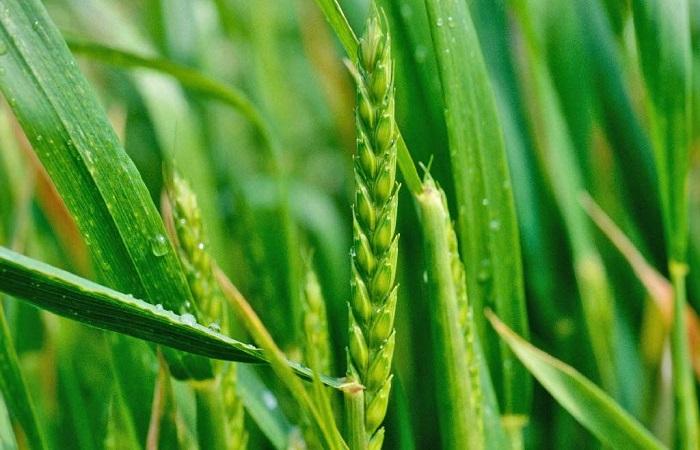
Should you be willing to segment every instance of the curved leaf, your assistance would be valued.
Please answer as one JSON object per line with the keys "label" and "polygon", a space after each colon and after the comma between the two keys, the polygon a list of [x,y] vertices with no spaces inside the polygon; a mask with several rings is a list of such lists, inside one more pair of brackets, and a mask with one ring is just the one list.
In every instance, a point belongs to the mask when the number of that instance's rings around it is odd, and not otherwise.
{"label": "curved leaf", "polygon": [[[187,283],[171,244],[167,239],[162,221],[136,168],[122,147],[91,87],[80,72],[63,39],[39,0],[9,0],[3,2],[0,14],[0,37],[4,51],[0,57],[0,87],[38,157],[58,190],[87,244],[100,277],[107,285],[182,313],[196,314]],[[211,376],[211,368],[206,360],[189,356],[185,362],[180,354],[165,352],[174,374],[181,378],[206,378]]]}
{"label": "curved leaf", "polygon": [[[254,346],[237,341],[196,322],[195,317],[188,313],[180,315],[165,309],[160,304],[154,305],[82,278],[75,275],[0,247],[0,291],[24,299],[38,307],[62,316],[99,328],[114,331],[206,357],[225,360],[252,363],[263,363],[267,362],[261,350]],[[297,374],[311,380],[311,370],[293,362],[288,362]],[[339,389],[344,386],[344,380],[323,376],[322,381],[329,386]]]}
{"label": "curved leaf", "polygon": [[572,367],[534,347],[511,330],[492,313],[487,310],[486,314],[494,328],[524,365],[551,395],[580,423],[604,443],[614,448],[649,450],[666,448],[655,437],[605,393]]}

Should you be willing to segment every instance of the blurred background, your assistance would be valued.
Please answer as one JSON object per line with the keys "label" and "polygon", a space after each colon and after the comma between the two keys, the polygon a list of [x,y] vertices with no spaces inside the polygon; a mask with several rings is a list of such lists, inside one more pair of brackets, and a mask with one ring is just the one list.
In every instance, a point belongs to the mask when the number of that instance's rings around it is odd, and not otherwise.
{"label": "blurred background", "polygon": [[[349,286],[354,137],[354,84],[343,62],[345,55],[314,0],[45,0],[49,13],[71,44],[81,68],[100,97],[114,127],[142,175],[156,205],[160,205],[163,163],[172,160],[196,191],[215,258],[248,297],[282,348],[292,356],[299,354],[301,321],[297,307],[301,280],[301,256],[311,254],[326,300],[337,376],[344,373]],[[614,299],[619,388],[616,399],[659,437],[668,437],[670,422],[670,360],[658,307],[623,256],[578,206],[560,192],[567,189],[584,190],[606,211],[648,263],[664,274],[666,260],[642,79],[629,4],[623,0],[463,0],[469,3],[494,91],[505,138],[521,234],[531,341],[598,382],[573,269],[583,253],[599,262]],[[103,333],[7,299],[5,304],[14,337],[38,410],[56,448],[102,448],[110,426],[120,426],[114,412],[115,394],[132,405],[137,436],[145,436],[158,363],[147,344],[134,341],[128,351],[107,353]],[[386,448],[436,448],[439,438],[432,390],[424,387],[436,383],[431,364],[419,229],[411,197],[403,188],[399,209],[400,254],[395,381],[387,422]],[[5,103],[0,108],[0,242],[36,258],[87,277],[94,277],[84,244]],[[389,20],[396,61],[398,122],[413,158],[426,166],[446,190],[450,207],[456,206],[451,171],[448,154],[439,81],[423,0],[378,0]],[[93,43],[187,66],[246,94],[274,145],[267,146],[250,114],[188,88],[157,70],[137,66]],[[696,309],[700,298],[700,165],[698,140],[700,103],[700,1],[690,0],[694,66],[689,299]],[[537,385],[525,439],[529,448],[595,448],[595,441]],[[270,386],[272,399],[280,404],[280,420],[291,434],[298,419],[293,404],[266,369],[257,369]],[[360,33],[369,7],[366,0],[341,0],[352,27]],[[548,71],[550,103],[544,102],[532,79],[534,66]],[[250,415],[251,449],[272,446]],[[130,382],[117,394],[114,384],[115,365]],[[185,414],[193,409],[186,389],[177,389]],[[280,209],[289,213],[290,223],[278,221]],[[559,151],[571,157],[563,164]]]}

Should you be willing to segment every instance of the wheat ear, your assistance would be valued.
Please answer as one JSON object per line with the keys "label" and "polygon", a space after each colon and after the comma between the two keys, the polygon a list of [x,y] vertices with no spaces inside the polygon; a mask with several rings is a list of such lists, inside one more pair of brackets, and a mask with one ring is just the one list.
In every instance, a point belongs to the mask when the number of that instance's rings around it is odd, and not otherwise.
{"label": "wheat ear", "polygon": [[[185,179],[172,168],[166,176],[168,195],[171,205],[179,259],[185,271],[193,297],[201,317],[209,326],[217,331],[229,332],[224,308],[224,300],[214,276],[212,259],[207,250],[207,240],[196,196]],[[223,420],[225,431],[213,430],[213,434],[225,437],[216,443],[216,447],[228,450],[241,450],[246,448],[248,438],[244,423],[244,411],[243,404],[236,391],[236,365],[230,362],[225,368],[218,366],[217,380],[213,384],[198,386],[197,394],[208,410],[212,408],[222,410],[224,417],[212,418],[216,420]],[[202,411],[208,413],[212,411]]]}
{"label": "wheat ear", "polygon": [[381,449],[384,433],[380,427],[386,413],[391,385],[391,366],[395,343],[394,320],[397,292],[395,281],[399,237],[395,235],[398,185],[395,180],[397,131],[394,112],[394,66],[391,56],[390,38],[385,29],[386,21],[375,11],[368,20],[366,33],[360,40],[357,60],[351,69],[357,84],[356,126],[357,130],[357,152],[354,159],[356,187],[353,215],[353,247],[351,253],[352,277],[351,283],[352,291],[349,312],[349,376],[366,386],[363,396],[363,429],[354,431],[354,441],[361,447]]}

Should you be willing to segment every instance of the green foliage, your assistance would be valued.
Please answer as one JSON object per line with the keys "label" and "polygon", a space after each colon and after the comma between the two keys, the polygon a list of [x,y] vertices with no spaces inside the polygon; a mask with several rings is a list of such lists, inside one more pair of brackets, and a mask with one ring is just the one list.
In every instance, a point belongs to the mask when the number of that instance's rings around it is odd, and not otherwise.
{"label": "green foliage", "polygon": [[528,335],[528,325],[525,305],[519,237],[502,132],[491,87],[467,3],[449,0],[430,0],[425,2],[442,89],[445,116],[457,203],[457,225],[464,262],[471,270],[467,271],[467,288],[474,307],[478,329],[485,346],[505,413],[522,414],[529,410],[531,385],[529,376],[513,357],[509,350],[492,339],[487,339],[482,316],[483,309],[488,306],[496,309],[506,322],[523,335]]}
{"label": "green foliage", "polygon": [[[3,0],[0,7],[0,267],[0,447],[11,449],[303,449],[364,450],[429,448],[493,450],[536,448],[698,448],[697,381],[700,377],[698,326],[700,239],[700,121],[700,0],[138,0]],[[591,217],[609,238],[599,236]]]}
{"label": "green foliage", "polygon": [[632,417],[618,406],[613,400],[592,383],[571,367],[537,349],[517,335],[491,313],[489,317],[493,326],[523,363],[538,380],[560,403],[568,411],[604,443],[614,448],[661,449],[666,448],[660,443]]}

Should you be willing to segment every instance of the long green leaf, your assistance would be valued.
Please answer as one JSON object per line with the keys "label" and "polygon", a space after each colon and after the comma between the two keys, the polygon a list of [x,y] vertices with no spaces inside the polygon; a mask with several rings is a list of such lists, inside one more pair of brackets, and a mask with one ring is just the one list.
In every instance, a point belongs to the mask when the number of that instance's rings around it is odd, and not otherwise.
{"label": "long green leaf", "polygon": [[700,444],[698,402],[690,361],[685,321],[687,260],[689,226],[688,211],[688,180],[690,157],[692,82],[692,56],[690,22],[690,9],[688,0],[633,0],[633,8],[636,34],[642,69],[648,93],[647,104],[650,115],[651,135],[654,151],[671,280],[674,288],[674,318],[671,336],[676,437],[680,448],[697,449]]}
{"label": "long green leaf", "polygon": [[246,412],[253,418],[255,422],[276,449],[285,450],[290,448],[292,438],[295,433],[295,429],[289,422],[277,403],[269,400],[275,398],[271,391],[267,388],[254,371],[254,367],[239,365],[237,369],[237,390],[245,406]]}
{"label": "long green leaf", "polygon": [[511,330],[493,314],[487,311],[487,315],[495,329],[520,360],[549,393],[578,421],[604,443],[615,449],[661,449],[665,448],[655,437],[600,389],[573,368],[534,347]]}
{"label": "long green leaf", "polygon": [[633,6],[635,23],[642,70],[649,94],[648,105],[651,116],[651,134],[655,155],[664,224],[671,257],[680,262],[685,260],[687,240],[687,187],[686,182],[689,165],[690,112],[692,60],[690,34],[689,6],[687,0],[633,0]]}
{"label": "long green leaf", "polygon": [[[125,334],[195,354],[217,359],[253,363],[266,363],[262,350],[251,345],[239,342],[196,322],[195,317],[188,313],[180,315],[166,309],[160,304],[154,305],[48,265],[0,247],[0,291],[23,299],[47,311],[100,328]],[[288,362],[297,374],[311,380],[311,370],[292,362]],[[322,380],[327,385],[338,389],[344,387],[344,380],[323,376]]]}
{"label": "long green leaf", "polygon": [[[0,39],[3,43],[4,52],[0,59],[3,75],[0,79],[0,87],[38,156],[64,200],[89,248],[98,272],[106,284],[154,303],[160,303],[172,311],[195,313],[186,281],[156,209],[136,168],[121,146],[90,86],[78,69],[62,37],[38,0],[3,2],[0,18]],[[211,368],[207,360],[191,357],[185,362],[175,353],[167,352],[173,370],[178,376],[201,378],[211,376]]]}
{"label": "long green leaf", "polygon": [[593,70],[598,94],[601,104],[602,124],[611,143],[612,154],[618,166],[625,169],[619,171],[621,187],[626,195],[620,200],[628,204],[637,225],[646,237],[646,244],[657,258],[663,254],[663,241],[654,238],[662,233],[661,219],[652,149],[648,133],[642,126],[640,119],[635,113],[629,89],[624,83],[625,79],[618,48],[610,21],[606,15],[601,1],[575,0],[575,4],[581,26],[586,32],[582,33],[587,45],[588,53],[593,60]]}
{"label": "long green leaf", "polygon": [[605,389],[612,394],[616,391],[616,379],[613,343],[614,315],[613,300],[604,266],[595,244],[590,226],[584,212],[578,205],[579,196],[584,190],[583,175],[577,164],[576,153],[549,70],[543,58],[543,44],[533,30],[538,29],[530,13],[533,9],[529,0],[517,1],[519,17],[524,30],[529,66],[529,84],[531,88],[534,107],[537,115],[537,122],[531,125],[538,131],[538,144],[546,153],[548,171],[557,203],[561,212],[572,250],[576,279],[581,297],[583,312],[598,370]]}
{"label": "long green leaf", "polygon": [[17,444],[14,432],[12,428],[6,405],[4,399],[0,395],[0,450],[17,450]]}
{"label": "long green leaf", "polygon": [[[23,377],[20,371],[19,362],[5,317],[3,308],[0,304],[0,393],[7,404],[11,417],[18,422],[27,440],[29,447],[34,450],[47,448],[44,437],[35,413],[33,404]],[[0,279],[4,278],[4,274],[0,271]],[[1,445],[5,439],[3,438],[0,442]]]}
{"label": "long green leaf", "polygon": [[[467,270],[469,297],[473,303],[480,334],[486,332],[481,311],[487,305],[494,306],[507,323],[523,335],[528,335],[519,237],[502,133],[492,90],[478,40],[466,2],[458,0],[425,0],[442,87],[453,175],[458,205],[458,227],[462,253]],[[531,378],[504,345],[499,351],[489,346],[484,349],[492,362],[501,361],[501,366],[491,365],[504,408],[504,413],[529,414],[531,391]],[[484,346],[492,340],[483,339]]]}
{"label": "long green leaf", "polygon": [[195,92],[226,103],[236,110],[242,115],[253,125],[265,142],[266,148],[271,145],[270,131],[261,114],[247,96],[242,92],[228,85],[211,78],[196,70],[176,63],[167,59],[152,57],[147,57],[123,50],[88,41],[77,39],[68,39],[67,43],[72,51],[80,55],[84,55],[92,59],[116,66],[127,68],[148,68],[160,73],[170,75],[178,81],[185,87]]}

